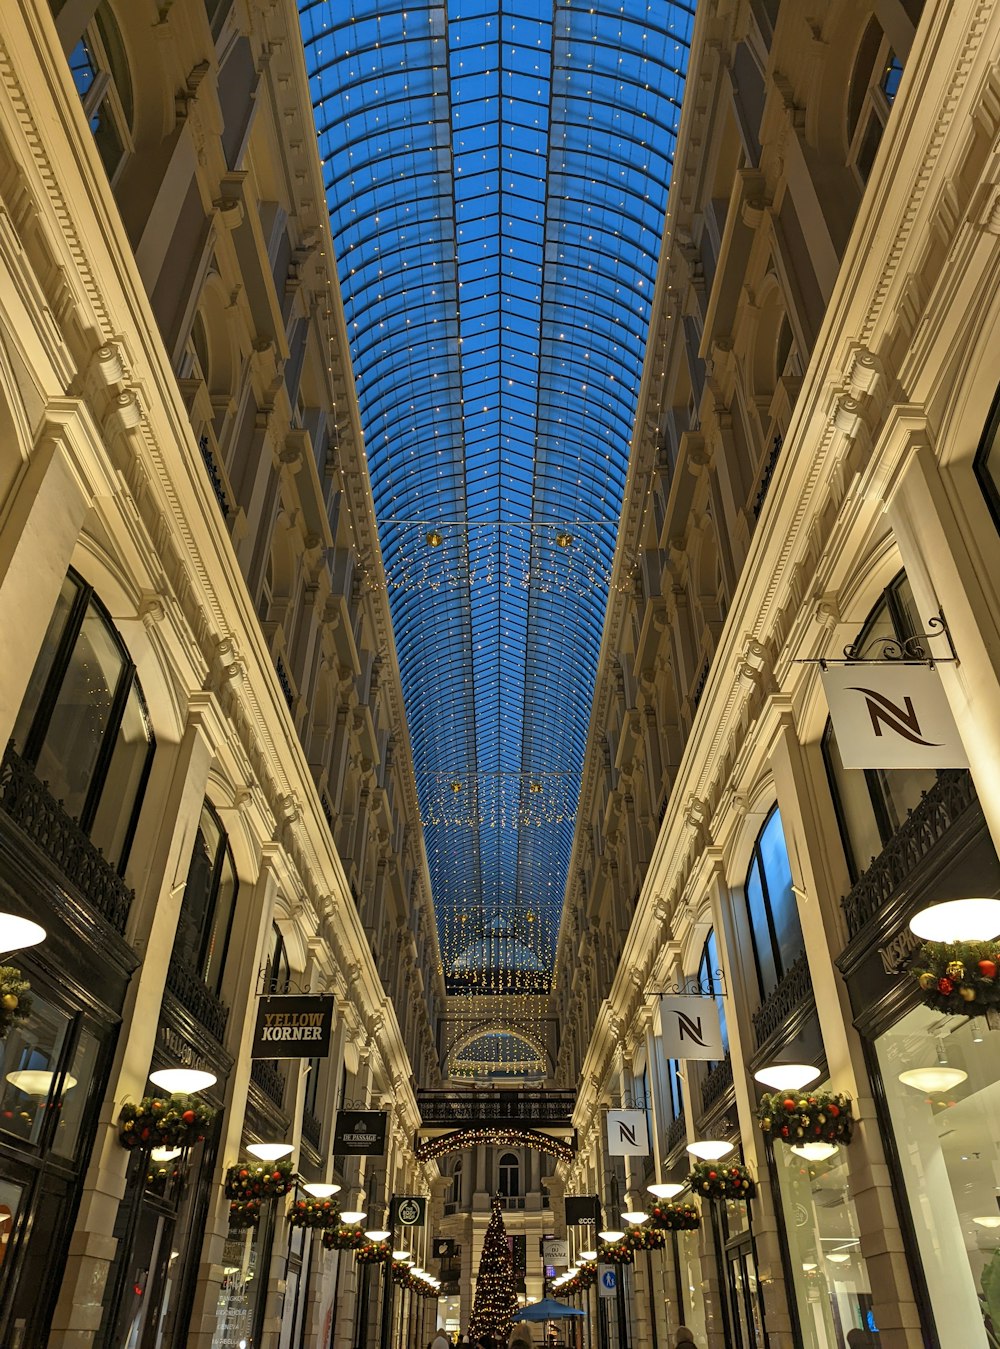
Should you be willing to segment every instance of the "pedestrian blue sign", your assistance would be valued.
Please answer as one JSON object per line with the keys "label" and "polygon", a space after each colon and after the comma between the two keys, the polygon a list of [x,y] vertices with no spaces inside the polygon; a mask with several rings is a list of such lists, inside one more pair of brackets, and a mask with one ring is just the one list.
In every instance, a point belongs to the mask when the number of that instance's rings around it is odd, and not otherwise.
{"label": "pedestrian blue sign", "polygon": [[599,1280],[599,1284],[600,1296],[609,1298],[615,1296],[617,1289],[617,1271],[614,1267],[602,1266],[600,1271]]}

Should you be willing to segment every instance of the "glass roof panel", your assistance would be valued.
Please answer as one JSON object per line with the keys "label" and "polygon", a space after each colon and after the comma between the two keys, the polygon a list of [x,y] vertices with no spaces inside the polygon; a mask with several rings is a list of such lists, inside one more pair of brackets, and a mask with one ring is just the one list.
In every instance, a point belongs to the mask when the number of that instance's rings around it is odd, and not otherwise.
{"label": "glass roof panel", "polygon": [[412,744],[447,985],[466,991],[475,965],[478,992],[539,991],[550,974],[571,847],[611,568],[637,402],[693,17],[693,2],[649,0],[299,0],[301,23]]}

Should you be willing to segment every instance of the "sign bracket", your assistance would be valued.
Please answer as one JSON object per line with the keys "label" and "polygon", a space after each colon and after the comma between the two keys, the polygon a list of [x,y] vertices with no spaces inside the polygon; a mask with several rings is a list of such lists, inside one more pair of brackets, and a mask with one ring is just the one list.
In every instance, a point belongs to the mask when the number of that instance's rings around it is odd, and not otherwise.
{"label": "sign bracket", "polygon": [[[831,665],[899,665],[912,664],[933,667],[943,664],[961,664],[942,609],[926,622],[927,631],[902,640],[887,636],[874,639],[863,648],[856,642],[844,647],[842,657],[798,657],[792,663],[818,665],[824,670]],[[951,654],[947,657],[933,654],[925,644],[943,636],[947,641]]]}

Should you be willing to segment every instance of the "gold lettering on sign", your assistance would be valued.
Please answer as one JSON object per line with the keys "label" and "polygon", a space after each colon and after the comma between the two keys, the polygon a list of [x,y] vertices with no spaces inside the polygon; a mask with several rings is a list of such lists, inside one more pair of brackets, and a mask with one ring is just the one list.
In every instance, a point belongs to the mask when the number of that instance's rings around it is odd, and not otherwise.
{"label": "gold lettering on sign", "polygon": [[905,927],[893,938],[883,946],[879,948],[879,952],[885,972],[890,975],[898,974],[902,972],[911,954],[922,944],[921,939]]}

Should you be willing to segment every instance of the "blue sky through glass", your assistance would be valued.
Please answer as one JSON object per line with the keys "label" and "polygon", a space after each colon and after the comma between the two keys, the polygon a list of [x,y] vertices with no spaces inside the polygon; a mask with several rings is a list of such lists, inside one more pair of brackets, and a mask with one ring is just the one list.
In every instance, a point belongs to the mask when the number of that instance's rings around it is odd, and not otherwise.
{"label": "blue sky through glass", "polygon": [[573,834],[609,579],[635,416],[694,6],[660,0],[448,0],[300,0],[301,21],[401,672],[446,977],[473,945],[506,964],[480,987],[524,992],[534,963],[507,956],[528,949],[551,970]]}

